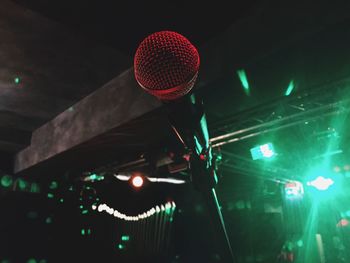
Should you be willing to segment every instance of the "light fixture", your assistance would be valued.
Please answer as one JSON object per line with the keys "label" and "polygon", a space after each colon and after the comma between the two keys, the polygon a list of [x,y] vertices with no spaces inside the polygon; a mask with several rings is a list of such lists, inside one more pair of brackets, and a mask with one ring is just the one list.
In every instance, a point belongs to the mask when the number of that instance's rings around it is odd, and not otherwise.
{"label": "light fixture", "polygon": [[139,175],[136,175],[131,178],[131,182],[133,186],[133,187],[137,188],[141,188],[143,186],[144,182],[144,181],[143,177]]}
{"label": "light fixture", "polygon": [[322,176],[318,176],[317,178],[312,181],[307,182],[307,185],[315,187],[316,189],[320,191],[324,191],[328,189],[330,186],[334,184],[334,182],[333,180],[329,178],[325,178]]}

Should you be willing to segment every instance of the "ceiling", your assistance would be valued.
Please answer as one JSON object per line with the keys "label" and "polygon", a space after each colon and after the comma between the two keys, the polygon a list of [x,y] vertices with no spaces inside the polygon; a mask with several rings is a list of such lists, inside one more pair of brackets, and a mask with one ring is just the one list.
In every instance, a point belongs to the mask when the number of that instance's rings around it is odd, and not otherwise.
{"label": "ceiling", "polygon": [[[165,29],[179,31],[192,40],[196,45],[201,46],[227,28],[233,23],[253,9],[256,1],[245,1],[233,10],[228,8],[228,3],[216,6],[202,3],[198,5],[184,1],[178,1],[165,5],[160,1],[150,2],[140,1],[120,4],[110,1],[73,1],[28,1],[24,0],[12,1],[2,1],[0,28],[3,41],[0,48],[3,65],[0,69],[2,78],[0,98],[1,103],[0,114],[1,124],[0,151],[3,169],[12,171],[14,154],[30,145],[32,132],[53,118],[102,86],[132,65],[132,57],[139,42],[149,33]],[[214,19],[208,19],[214,13],[224,14]]]}
{"label": "ceiling", "polygon": [[164,1],[126,1],[122,2],[110,1],[97,1],[99,0],[86,1],[78,0],[73,2],[68,0],[48,2],[44,0],[37,0],[33,1],[25,0],[13,0],[17,3],[35,11],[53,20],[60,22],[71,30],[90,38],[96,39],[100,42],[120,51],[131,58],[135,52],[139,42],[146,36],[154,32],[164,30],[171,30],[179,32],[186,36],[197,46],[201,45],[225,30],[234,22],[248,14],[259,1],[255,0],[243,1],[223,1],[218,5],[208,2],[185,1],[183,0],[164,3]]}

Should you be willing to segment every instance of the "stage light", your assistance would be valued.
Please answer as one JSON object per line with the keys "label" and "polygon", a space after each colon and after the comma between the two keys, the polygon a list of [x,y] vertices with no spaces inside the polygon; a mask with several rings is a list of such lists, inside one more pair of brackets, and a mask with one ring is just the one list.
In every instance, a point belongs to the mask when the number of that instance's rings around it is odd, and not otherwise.
{"label": "stage light", "polygon": [[21,78],[17,76],[17,77],[14,78],[14,83],[16,84],[20,84],[21,80]]}
{"label": "stage light", "polygon": [[334,172],[332,167],[327,166],[329,165],[320,165],[311,169],[305,179],[305,185],[308,186],[306,192],[310,194],[314,202],[322,202],[330,200],[338,196],[345,194],[348,191],[343,187],[345,187],[344,182],[344,178],[343,174]]}
{"label": "stage light", "polygon": [[315,187],[316,189],[320,191],[324,191],[328,189],[330,189],[328,188],[334,184],[334,182],[333,180],[329,178],[325,178],[322,176],[318,176],[317,178],[312,181],[307,182],[307,185]]}
{"label": "stage light", "polygon": [[124,241],[129,241],[130,240],[130,236],[126,235],[122,235],[121,240]]}
{"label": "stage light", "polygon": [[347,227],[349,225],[349,221],[346,219],[342,219],[335,225],[338,227]]}
{"label": "stage light", "polygon": [[51,199],[55,197],[54,196],[52,193],[48,193],[47,196],[50,200]]}
{"label": "stage light", "polygon": [[268,143],[266,144],[260,145],[250,149],[251,155],[253,160],[264,159],[269,159],[275,156],[276,154],[272,143]]}
{"label": "stage light", "polygon": [[95,174],[92,174],[88,176],[86,176],[83,180],[87,182],[89,181],[91,182],[100,181],[104,180],[104,176],[102,175],[98,175],[94,173]]}
{"label": "stage light", "polygon": [[125,249],[125,246],[122,244],[118,244],[118,249],[121,250]]}
{"label": "stage light", "polygon": [[285,95],[285,96],[289,96],[292,92],[293,91],[295,86],[294,84],[294,80],[291,80],[286,90]]}
{"label": "stage light", "polygon": [[45,221],[47,225],[48,224],[51,224],[52,222],[52,218],[51,217],[47,217]]}
{"label": "stage light", "polygon": [[333,171],[337,173],[340,172],[341,172],[341,168],[338,166],[334,166]]}
{"label": "stage light", "polygon": [[4,187],[9,187],[13,184],[13,180],[11,176],[7,175],[4,175],[1,179],[1,185]]}
{"label": "stage light", "polygon": [[17,182],[18,182],[18,186],[20,190],[25,190],[27,188],[28,184],[26,181],[20,178],[19,178]]}
{"label": "stage light", "polygon": [[299,247],[303,247],[304,243],[303,244],[303,240],[298,240],[296,243],[297,246]]}
{"label": "stage light", "polygon": [[52,189],[53,190],[58,188],[58,183],[55,181],[51,181],[50,186],[49,184],[49,189]]}
{"label": "stage light", "polygon": [[162,183],[179,184],[183,184],[187,182],[184,180],[173,178],[159,178],[151,177],[147,177],[148,180],[153,183]]}
{"label": "stage light", "polygon": [[133,177],[132,178],[132,184],[135,188],[139,188],[143,186],[144,180],[142,176],[138,175],[137,175]]}
{"label": "stage light", "polygon": [[297,181],[291,181],[287,183],[286,183],[284,187],[284,189],[285,197],[288,199],[298,199],[303,197],[304,193],[303,184]]}
{"label": "stage light", "polygon": [[39,184],[35,183],[32,183],[30,188],[30,192],[35,193],[39,193],[40,192],[40,188]]}
{"label": "stage light", "polygon": [[128,181],[129,180],[131,176],[129,175],[115,174],[114,173],[114,177],[118,179],[119,180],[124,181]]}
{"label": "stage light", "polygon": [[243,87],[244,91],[248,97],[250,94],[250,90],[248,81],[247,76],[244,70],[237,70],[237,74],[240,80]]}

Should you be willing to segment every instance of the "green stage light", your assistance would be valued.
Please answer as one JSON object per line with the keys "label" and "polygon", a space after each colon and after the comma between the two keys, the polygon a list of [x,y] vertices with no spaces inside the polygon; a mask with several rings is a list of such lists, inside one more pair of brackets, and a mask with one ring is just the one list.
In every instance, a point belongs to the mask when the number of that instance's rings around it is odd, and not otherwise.
{"label": "green stage light", "polygon": [[240,80],[243,87],[244,91],[248,97],[249,95],[250,97],[250,89],[248,81],[247,76],[244,70],[237,70],[237,74]]}
{"label": "green stage light", "polygon": [[47,217],[45,221],[47,225],[48,224],[51,224],[52,222],[52,218],[51,217]]}
{"label": "green stage light", "polygon": [[285,197],[288,199],[299,199],[303,197],[304,193],[304,191],[302,183],[297,181],[291,181],[287,183],[286,183],[284,187]]}
{"label": "green stage light", "polygon": [[285,95],[285,96],[289,96],[292,92],[293,91],[295,86],[294,85],[294,80],[291,80],[286,90]]}
{"label": "green stage light", "polygon": [[58,187],[58,183],[56,181],[52,181],[49,186],[49,188],[53,190],[53,189],[57,189]]}
{"label": "green stage light", "polygon": [[325,178],[322,176],[318,176],[317,178],[312,181],[309,181],[307,184],[307,185],[315,187],[316,189],[320,191],[324,191],[326,190],[334,184],[334,182],[333,180],[329,178]]}
{"label": "green stage light", "polygon": [[127,235],[123,235],[121,238],[122,241],[129,241],[130,240],[130,236]]}
{"label": "green stage light", "polygon": [[86,209],[82,211],[81,214],[88,214],[88,209],[87,211]]}
{"label": "green stage light", "polygon": [[30,192],[35,193],[39,193],[40,192],[40,188],[39,184],[35,183],[32,183],[30,187]]}
{"label": "green stage light", "polygon": [[9,187],[13,184],[13,180],[11,176],[7,175],[4,175],[1,179],[1,185],[4,187]]}
{"label": "green stage light", "polygon": [[121,250],[125,249],[125,246],[122,244],[118,244],[118,246],[117,246],[119,250]]}
{"label": "green stage light", "polygon": [[17,76],[17,77],[14,78],[14,83],[16,84],[20,84],[21,80],[21,78]]}
{"label": "green stage light", "polygon": [[18,185],[19,189],[24,190],[27,188],[28,184],[26,181],[20,178],[18,180]]}
{"label": "green stage light", "polygon": [[266,144],[260,145],[250,149],[250,150],[252,157],[253,160],[264,159],[269,159],[275,156],[276,154],[272,143],[268,143]]}
{"label": "green stage light", "polygon": [[303,247],[304,243],[303,244],[303,240],[298,240],[296,243],[297,246],[299,247]]}
{"label": "green stage light", "polygon": [[314,201],[325,201],[336,197],[342,195],[346,192],[344,188],[344,182],[343,184],[344,179],[342,174],[334,172],[332,168],[326,165],[322,165],[317,167],[312,168],[308,174],[305,179],[305,185],[309,187],[307,187],[307,191],[314,199]]}
{"label": "green stage light", "polygon": [[92,174],[85,180],[90,181],[100,181],[104,180],[104,176],[102,175]]}

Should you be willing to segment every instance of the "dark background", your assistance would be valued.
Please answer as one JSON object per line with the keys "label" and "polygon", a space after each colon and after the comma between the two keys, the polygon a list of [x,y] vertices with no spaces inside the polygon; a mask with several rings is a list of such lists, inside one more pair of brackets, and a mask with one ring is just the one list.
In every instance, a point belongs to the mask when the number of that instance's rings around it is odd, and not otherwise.
{"label": "dark background", "polygon": [[[174,30],[184,35],[199,48],[202,63],[195,93],[203,97],[211,137],[275,121],[300,112],[300,117],[291,120],[285,129],[280,123],[258,129],[257,134],[214,149],[223,156],[217,190],[233,248],[241,262],[275,262],[291,232],[298,237],[303,235],[304,216],[292,226],[282,192],[284,179],[304,180],[310,167],[322,162],[324,154],[341,149],[342,153],[329,157],[329,167],[349,165],[347,104],[331,115],[325,110],[303,114],[317,107],[330,105],[348,98],[348,88],[350,32],[349,4],[343,1],[240,1],[199,3],[184,1],[133,1],[116,3],[111,1],[50,1],[2,0],[0,10],[0,77],[0,159],[1,177],[7,175],[40,185],[40,193],[33,193],[28,185],[21,190],[15,183],[10,187],[0,186],[0,262],[56,262],[223,262],[205,201],[192,185],[148,184],[140,191],[134,191],[127,182],[120,182],[108,174],[103,182],[85,183],[79,180],[82,174],[110,164],[114,161],[120,163],[135,160],[144,152],[178,148],[170,128],[160,121],[154,127],[154,136],[147,120],[129,129],[147,132],[147,140],[139,147],[117,150],[101,147],[96,140],[91,140],[89,149],[63,153],[56,159],[39,164],[31,170],[13,174],[15,154],[29,146],[34,131],[132,66],[134,53],[140,41],[152,32],[163,30]],[[96,198],[128,214],[138,214],[170,199],[177,203],[169,248],[150,257],[131,249],[117,250],[118,239],[125,232],[122,223],[109,215],[89,210],[88,214],[83,214],[80,205],[87,206]],[[274,162],[252,161],[249,148],[272,141],[279,156]],[[246,97],[236,72],[239,68],[246,71],[252,95]],[[346,202],[340,202],[342,207],[334,215],[334,227],[340,217],[339,211],[350,210]],[[296,87],[290,96],[283,96],[292,79]],[[334,249],[329,249],[327,262],[336,262]],[[96,194],[81,192],[87,185],[96,190]],[[49,188],[51,181],[58,181],[59,188],[53,190]],[[81,235],[82,228],[91,230],[91,235]],[[297,206],[302,212],[293,212],[291,217],[295,217],[296,213],[307,214],[302,207]],[[150,113],[157,120],[160,110]],[[188,180],[190,175],[186,173],[178,176]],[[13,82],[16,77],[20,77],[20,84]],[[54,198],[48,198],[48,193],[54,193]],[[96,163],[87,160],[97,159]]]}

